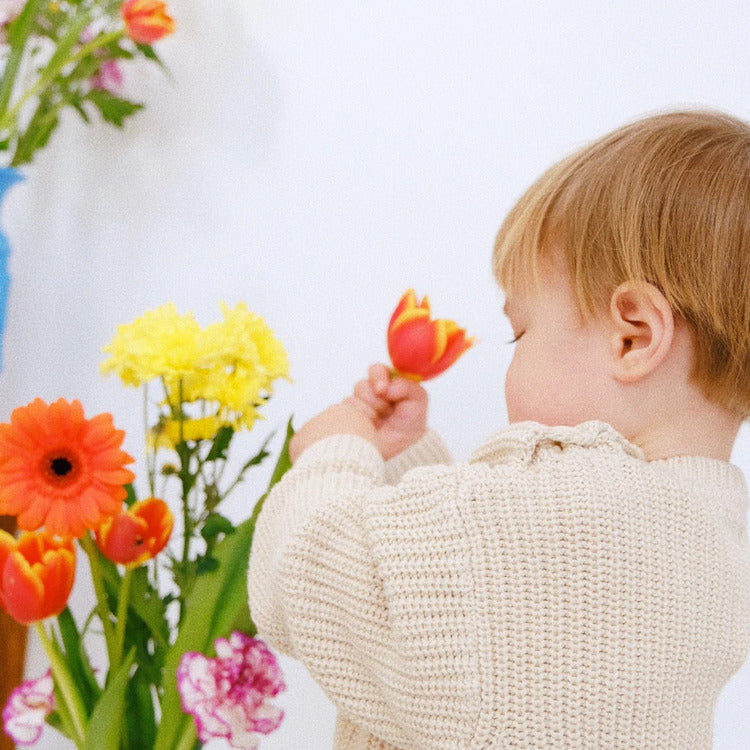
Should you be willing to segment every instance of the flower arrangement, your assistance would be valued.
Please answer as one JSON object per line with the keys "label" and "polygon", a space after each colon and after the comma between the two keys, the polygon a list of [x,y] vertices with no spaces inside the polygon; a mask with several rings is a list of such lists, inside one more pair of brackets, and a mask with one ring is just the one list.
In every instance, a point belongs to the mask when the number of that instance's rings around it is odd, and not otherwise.
{"label": "flower arrangement", "polygon": [[[143,387],[146,417],[148,496],[138,501],[133,485],[132,457],[121,448],[125,437],[108,412],[87,418],[79,401],[46,403],[40,399],[13,411],[9,423],[0,424],[0,513],[16,515],[20,539],[0,531],[0,605],[21,623],[34,625],[49,659],[50,671],[14,689],[3,711],[4,729],[20,747],[35,744],[46,721],[84,750],[190,750],[215,737],[225,737],[234,748],[257,748],[259,736],[275,730],[283,715],[272,701],[285,686],[273,653],[258,639],[247,606],[245,574],[255,520],[265,495],[258,501],[250,518],[236,526],[221,511],[223,502],[250,469],[268,457],[268,437],[253,456],[233,468],[229,452],[236,432],[252,428],[279,378],[288,378],[288,355],[264,321],[240,303],[234,309],[222,305],[223,320],[202,328],[190,314],[181,315],[172,304],[153,310],[119,329],[105,349],[102,373],[114,373],[128,386]],[[97,604],[82,622],[66,606],[74,582],[78,549],[87,556]],[[106,645],[108,668],[96,672],[85,646],[98,635]],[[287,445],[292,432],[290,419],[285,442],[269,484],[273,485],[289,466]],[[179,513],[170,510],[169,497],[177,497]]]}
{"label": "flower arrangement", "polygon": [[69,107],[73,109],[88,123],[92,111],[97,111],[106,122],[119,126],[143,106],[121,96],[123,76],[121,63],[139,57],[161,64],[151,44],[174,31],[175,25],[162,0],[0,0],[0,54],[4,62],[0,92],[0,150],[7,153],[9,166],[17,166],[31,161],[35,152],[46,145],[58,124],[60,111]]}

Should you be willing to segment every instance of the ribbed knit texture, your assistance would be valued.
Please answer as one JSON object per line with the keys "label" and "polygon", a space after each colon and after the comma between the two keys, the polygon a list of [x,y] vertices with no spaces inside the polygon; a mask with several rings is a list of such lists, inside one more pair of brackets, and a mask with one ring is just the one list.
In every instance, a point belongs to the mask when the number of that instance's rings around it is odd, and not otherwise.
{"label": "ribbed knit texture", "polygon": [[549,427],[523,422],[493,435],[466,463],[450,466],[444,446],[433,433],[386,465],[373,445],[352,435],[333,436],[310,446],[271,493],[258,520],[249,569],[250,604],[260,634],[276,648],[301,660],[339,710],[334,750],[711,750],[714,706],[720,690],[743,663],[750,648],[750,551],[746,534],[747,490],[741,471],[731,464],[706,458],[682,457],[646,462],[640,450],[604,423],[588,422],[576,427]]}

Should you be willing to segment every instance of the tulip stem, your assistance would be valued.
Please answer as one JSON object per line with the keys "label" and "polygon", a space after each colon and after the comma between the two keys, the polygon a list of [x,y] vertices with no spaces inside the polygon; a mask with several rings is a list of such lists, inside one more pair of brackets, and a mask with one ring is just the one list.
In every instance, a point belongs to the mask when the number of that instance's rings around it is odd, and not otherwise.
{"label": "tulip stem", "polygon": [[110,665],[115,661],[115,647],[114,634],[110,617],[110,610],[104,585],[102,573],[98,555],[98,550],[90,534],[86,533],[79,540],[89,559],[92,579],[97,600],[97,610],[104,632]]}
{"label": "tulip stem", "polygon": [[85,708],[80,694],[76,688],[68,667],[55,646],[49,638],[42,622],[36,622],[36,631],[49,660],[52,673],[61,698],[66,706],[60,712],[61,718],[67,717],[73,725],[68,727],[76,747],[80,748],[84,746],[87,722]]}
{"label": "tulip stem", "polygon": [[113,658],[110,663],[111,665],[111,673],[116,674],[121,662],[123,652],[127,619],[127,614],[130,596],[131,581],[133,570],[127,567],[121,583],[119,595],[117,613],[116,617],[115,644]]}

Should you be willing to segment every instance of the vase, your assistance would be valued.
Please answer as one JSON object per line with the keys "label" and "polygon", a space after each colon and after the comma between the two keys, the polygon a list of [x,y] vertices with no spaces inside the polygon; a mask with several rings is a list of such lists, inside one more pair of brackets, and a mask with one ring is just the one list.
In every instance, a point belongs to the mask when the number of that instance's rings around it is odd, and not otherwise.
{"label": "vase", "polygon": [[[3,345],[10,278],[8,270],[10,249],[8,241],[0,227],[0,371],[2,370],[3,352]],[[2,201],[7,190],[14,184],[23,178],[20,172],[12,167],[1,167],[0,172],[0,210],[2,206]]]}

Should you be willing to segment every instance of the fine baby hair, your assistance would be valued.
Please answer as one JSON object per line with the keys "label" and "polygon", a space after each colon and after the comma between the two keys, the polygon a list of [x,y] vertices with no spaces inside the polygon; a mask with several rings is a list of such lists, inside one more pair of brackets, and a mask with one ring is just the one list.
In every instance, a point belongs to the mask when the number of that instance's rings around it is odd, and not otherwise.
{"label": "fine baby hair", "polygon": [[539,282],[540,266],[551,259],[561,261],[568,274],[581,315],[588,319],[605,311],[614,288],[626,281],[644,281],[660,289],[675,314],[687,323],[693,339],[694,359],[691,379],[709,400],[744,419],[750,418],[750,125],[723,113],[707,111],[681,111],[651,116],[617,129],[549,168],[523,195],[503,222],[496,240],[493,262],[496,278],[504,289],[524,288]]}

